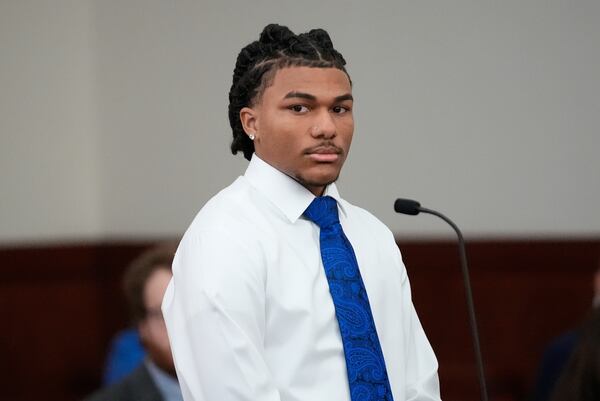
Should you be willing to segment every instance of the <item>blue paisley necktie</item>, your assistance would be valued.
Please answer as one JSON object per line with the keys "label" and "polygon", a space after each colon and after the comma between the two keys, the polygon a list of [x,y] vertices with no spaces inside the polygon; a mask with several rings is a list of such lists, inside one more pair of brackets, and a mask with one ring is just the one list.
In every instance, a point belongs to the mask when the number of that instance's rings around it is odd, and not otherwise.
{"label": "blue paisley necktie", "polygon": [[383,355],[377,334],[369,302],[352,246],[345,235],[339,221],[336,199],[327,196],[315,198],[303,214],[320,227],[320,241],[321,255],[335,309],[344,349],[351,397],[351,401],[392,401],[393,399]]}

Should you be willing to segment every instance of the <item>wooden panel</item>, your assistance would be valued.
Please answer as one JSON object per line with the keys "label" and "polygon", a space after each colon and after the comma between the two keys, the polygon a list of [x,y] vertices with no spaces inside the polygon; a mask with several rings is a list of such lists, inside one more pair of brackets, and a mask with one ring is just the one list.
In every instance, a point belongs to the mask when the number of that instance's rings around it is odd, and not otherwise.
{"label": "wooden panel", "polygon": [[[113,334],[127,325],[127,315],[119,281],[124,268],[138,253],[152,244],[145,242],[1,249],[0,303],[3,308],[3,329],[0,338],[0,376],[3,389],[0,400],[22,401],[35,399],[77,401],[98,386],[107,345]],[[484,356],[492,401],[525,401],[532,386],[541,352],[550,339],[579,322],[590,306],[592,294],[592,279],[600,253],[600,239],[585,241],[482,241],[469,243],[468,251]],[[400,246],[410,275],[414,302],[428,336],[438,356],[443,397],[445,401],[471,401],[479,398],[457,249],[453,242],[402,242]]]}
{"label": "wooden panel", "polygon": [[[491,399],[514,400],[526,400],[530,394],[543,348],[555,336],[567,329],[575,327],[590,308],[592,297],[592,276],[598,265],[600,241],[494,241],[469,243],[467,247],[472,284]],[[478,388],[457,248],[451,243],[409,243],[399,244],[411,279],[414,303],[439,360],[441,385],[445,400],[478,400]]]}

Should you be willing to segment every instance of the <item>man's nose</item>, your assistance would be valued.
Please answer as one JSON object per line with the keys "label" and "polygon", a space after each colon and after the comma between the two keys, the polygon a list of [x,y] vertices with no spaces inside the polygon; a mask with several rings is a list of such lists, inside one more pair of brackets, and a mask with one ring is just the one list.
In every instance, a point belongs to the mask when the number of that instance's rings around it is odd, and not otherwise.
{"label": "man's nose", "polygon": [[324,110],[319,112],[315,120],[315,123],[313,127],[311,132],[314,137],[323,137],[327,139],[330,139],[336,136],[337,127],[334,120],[334,116],[327,110]]}

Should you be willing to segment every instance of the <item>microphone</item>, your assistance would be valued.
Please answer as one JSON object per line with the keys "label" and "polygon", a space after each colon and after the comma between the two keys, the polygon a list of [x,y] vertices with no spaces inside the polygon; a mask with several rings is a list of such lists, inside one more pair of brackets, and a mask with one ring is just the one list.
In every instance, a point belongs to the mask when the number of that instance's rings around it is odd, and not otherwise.
{"label": "microphone", "polygon": [[459,253],[465,289],[469,320],[470,324],[471,334],[476,361],[478,377],[482,401],[488,401],[488,398],[479,338],[475,314],[474,302],[473,301],[465,248],[464,240],[461,232],[457,225],[444,215],[436,211],[422,207],[419,202],[411,199],[398,198],[394,204],[394,210],[398,213],[409,215],[417,215],[420,213],[425,213],[434,215],[440,218],[450,225],[455,231],[458,237],[459,245]]}
{"label": "microphone", "polygon": [[416,215],[420,213],[420,203],[414,200],[399,198],[394,202],[394,210],[398,213],[410,215]]}

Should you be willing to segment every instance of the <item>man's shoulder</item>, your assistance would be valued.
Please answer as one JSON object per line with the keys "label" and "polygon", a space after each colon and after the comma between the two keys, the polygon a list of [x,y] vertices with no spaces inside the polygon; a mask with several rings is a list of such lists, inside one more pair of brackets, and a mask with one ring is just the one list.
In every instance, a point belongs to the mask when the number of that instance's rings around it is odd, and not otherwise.
{"label": "man's shoulder", "polygon": [[83,401],[161,401],[162,397],[159,391],[148,372],[146,367],[142,365],[120,381],[106,388],[99,390]]}
{"label": "man's shoulder", "polygon": [[253,198],[256,196],[252,188],[243,177],[238,177],[233,183],[219,192],[206,202],[196,215],[189,227],[195,227],[199,229],[211,229],[217,227],[224,227],[224,222],[233,221],[240,221],[240,217],[248,214],[248,210],[252,208]]}
{"label": "man's shoulder", "polygon": [[265,205],[267,201],[242,175],[230,185],[219,192],[206,202],[194,218],[184,234],[182,242],[195,242],[201,238],[205,240],[210,237],[213,241],[217,238],[243,242],[256,231],[258,227],[268,225],[274,209]]}

